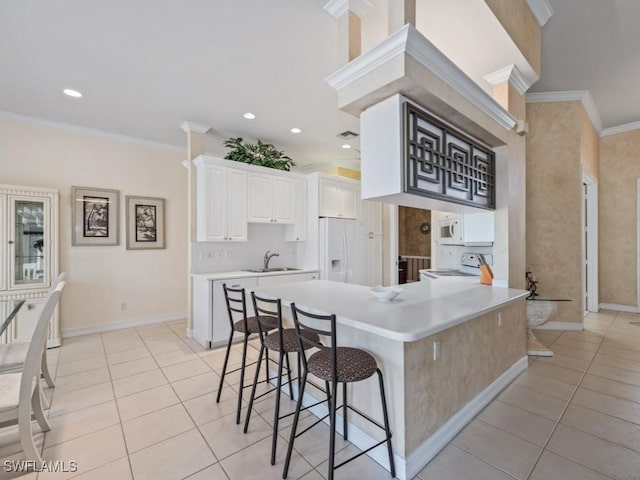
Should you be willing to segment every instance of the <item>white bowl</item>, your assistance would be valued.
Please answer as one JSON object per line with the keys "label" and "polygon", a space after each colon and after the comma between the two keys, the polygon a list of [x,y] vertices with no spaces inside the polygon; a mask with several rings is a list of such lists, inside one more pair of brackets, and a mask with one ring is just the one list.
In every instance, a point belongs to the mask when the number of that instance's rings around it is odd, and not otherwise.
{"label": "white bowl", "polygon": [[402,292],[402,288],[396,287],[384,287],[379,285],[374,287],[369,290],[375,298],[380,301],[387,302],[391,301]]}

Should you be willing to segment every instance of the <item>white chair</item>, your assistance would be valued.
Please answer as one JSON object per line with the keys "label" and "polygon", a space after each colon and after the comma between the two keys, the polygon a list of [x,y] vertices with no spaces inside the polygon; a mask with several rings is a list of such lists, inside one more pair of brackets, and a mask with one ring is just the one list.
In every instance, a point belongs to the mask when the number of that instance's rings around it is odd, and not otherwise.
{"label": "white chair", "polygon": [[20,440],[27,460],[35,461],[39,467],[42,463],[42,459],[34,443],[31,420],[33,414],[43,432],[49,431],[50,427],[42,409],[40,380],[42,357],[45,347],[50,318],[53,314],[66,282],[60,282],[53,291],[48,294],[42,309],[35,330],[29,345],[22,373],[12,373],[0,375],[0,424],[7,425],[18,423]]}
{"label": "white chair", "polygon": [[[10,373],[18,373],[22,371],[30,342],[26,341],[21,341],[0,345],[0,375]],[[49,371],[47,362],[46,349],[43,352],[41,368],[42,374],[49,388],[53,388],[55,384]],[[54,280],[47,294],[48,295],[55,290],[64,279],[66,275],[64,271]]]}

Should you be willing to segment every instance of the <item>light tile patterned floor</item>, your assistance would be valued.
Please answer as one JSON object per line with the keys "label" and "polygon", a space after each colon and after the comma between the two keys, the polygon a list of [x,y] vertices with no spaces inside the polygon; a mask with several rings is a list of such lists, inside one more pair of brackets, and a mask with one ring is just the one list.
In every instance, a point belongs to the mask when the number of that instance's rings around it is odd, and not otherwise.
{"label": "light tile patterned floor", "polygon": [[[57,478],[138,480],[143,479],[237,480],[281,478],[290,420],[281,425],[276,466],[269,465],[273,403],[270,396],[256,404],[248,435],[234,423],[238,375],[230,375],[220,404],[214,402],[224,351],[207,351],[184,337],[185,321],[174,322],[67,339],[62,348],[48,351],[58,387],[45,390],[51,404],[48,413],[53,430],[45,435],[36,433],[36,440],[47,460],[77,460],[79,469],[74,473],[33,473],[19,477],[26,480]],[[485,409],[415,478],[422,480],[551,480],[640,479],[640,327],[630,322],[640,321],[640,315],[605,312],[587,316],[584,332],[538,332],[537,337],[557,353],[553,358],[530,358],[530,366]],[[289,478],[311,480],[326,478],[328,427],[320,425],[297,441]],[[389,479],[388,473],[365,455],[336,472],[336,479]],[[13,460],[22,458],[15,427],[0,429],[0,460]],[[339,439],[339,458],[352,454],[356,447]],[[232,367],[239,365],[241,349],[235,345],[231,358]],[[292,410],[294,404],[284,397],[282,409]],[[256,359],[255,342],[248,355]],[[0,470],[0,479],[12,477]]]}

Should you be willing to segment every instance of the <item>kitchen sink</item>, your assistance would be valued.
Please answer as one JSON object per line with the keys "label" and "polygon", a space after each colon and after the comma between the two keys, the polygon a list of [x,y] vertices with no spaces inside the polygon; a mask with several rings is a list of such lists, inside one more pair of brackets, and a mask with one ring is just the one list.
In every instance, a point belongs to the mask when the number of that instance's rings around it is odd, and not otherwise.
{"label": "kitchen sink", "polygon": [[287,267],[275,267],[271,268],[264,268],[250,269],[244,270],[248,272],[259,273],[277,272],[290,271],[295,271],[302,270],[301,268]]}

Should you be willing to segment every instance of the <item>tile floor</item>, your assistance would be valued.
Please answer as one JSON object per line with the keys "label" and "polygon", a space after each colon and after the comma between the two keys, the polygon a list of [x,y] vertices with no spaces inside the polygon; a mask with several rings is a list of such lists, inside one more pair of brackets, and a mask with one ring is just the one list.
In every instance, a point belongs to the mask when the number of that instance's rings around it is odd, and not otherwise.
{"label": "tile floor", "polygon": [[[19,477],[25,480],[57,478],[139,480],[148,479],[235,480],[280,478],[288,430],[286,421],[282,426],[276,467],[269,464],[273,403],[270,396],[256,404],[248,435],[234,421],[238,375],[230,375],[221,403],[215,404],[215,396],[224,350],[205,350],[184,336],[185,322],[180,321],[67,339],[62,348],[48,351],[58,386],[45,392],[51,403],[48,412],[52,431],[35,435],[45,459],[64,459],[77,461],[77,473],[33,473]],[[556,352],[555,357],[530,359],[530,366],[486,408],[415,478],[422,480],[541,480],[640,479],[640,325],[640,315],[611,312],[588,315],[585,332],[538,332],[538,338]],[[322,425],[298,439],[289,478],[309,480],[323,479],[326,475],[328,427]],[[387,472],[365,456],[337,471],[336,479],[389,479]],[[4,461],[22,458],[15,427],[0,429],[0,458]],[[354,446],[339,439],[339,458],[356,451]],[[239,366],[241,349],[234,347],[231,363]],[[284,399],[284,408],[293,409],[293,402]],[[13,478],[1,468],[0,478]],[[250,357],[255,358],[258,350],[250,349]]]}

